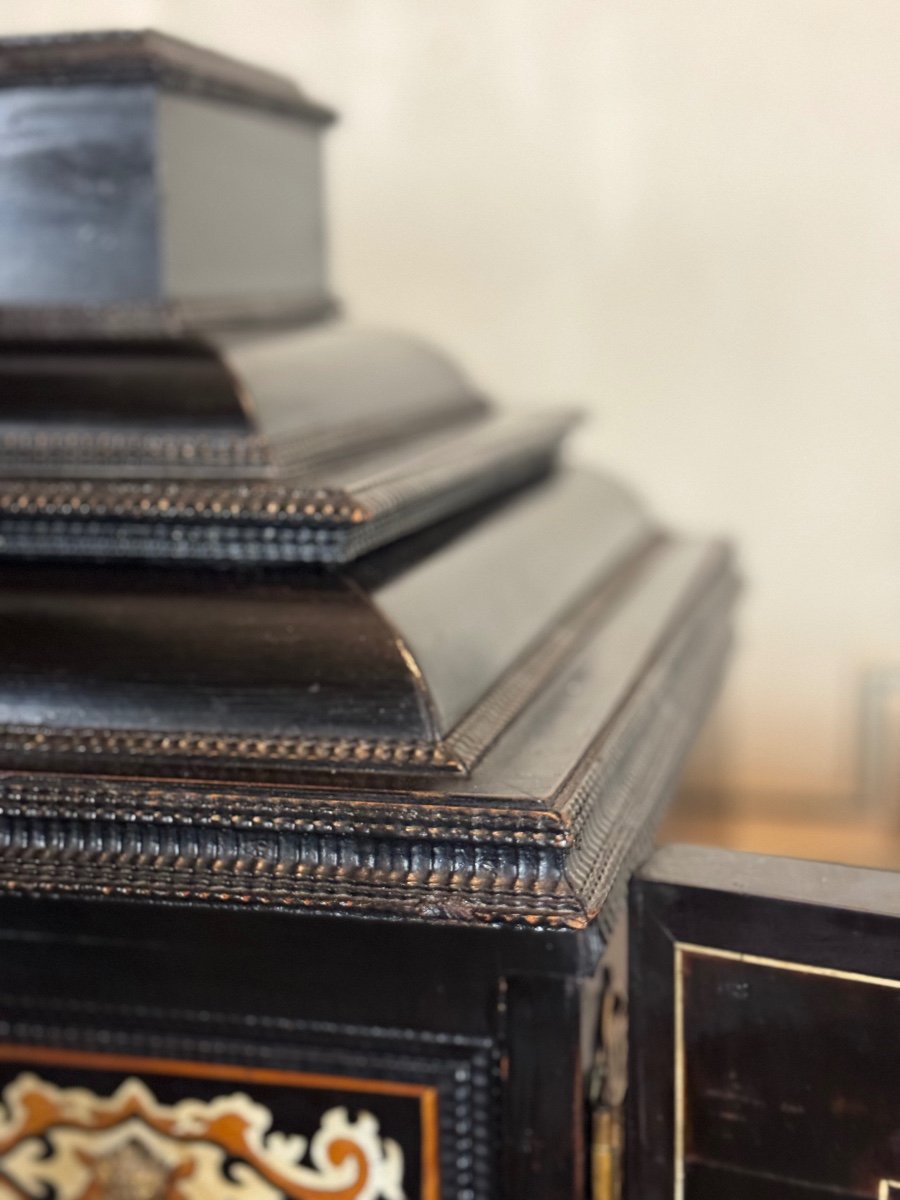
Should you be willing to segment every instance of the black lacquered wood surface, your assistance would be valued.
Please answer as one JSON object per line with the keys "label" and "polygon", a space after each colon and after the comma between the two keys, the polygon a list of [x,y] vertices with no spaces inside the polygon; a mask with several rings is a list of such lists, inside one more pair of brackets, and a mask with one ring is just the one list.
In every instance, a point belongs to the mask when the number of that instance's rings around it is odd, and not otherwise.
{"label": "black lacquered wood surface", "polygon": [[789,1200],[801,1196],[885,1200],[900,1171],[900,1091],[895,1031],[900,1012],[900,892],[894,873],[688,847],[667,847],[639,872],[631,891],[631,1118],[629,1132],[629,1196],[643,1200],[666,1197],[700,1200],[727,1195],[749,1200]]}
{"label": "black lacquered wood surface", "polygon": [[335,310],[327,285],[319,134],[333,114],[308,100],[290,81],[146,30],[30,38],[7,38],[0,42],[0,123],[4,136],[4,166],[0,188],[0,330],[42,338],[58,334],[114,336],[123,333],[157,336],[227,324],[250,325],[280,320],[304,322]]}

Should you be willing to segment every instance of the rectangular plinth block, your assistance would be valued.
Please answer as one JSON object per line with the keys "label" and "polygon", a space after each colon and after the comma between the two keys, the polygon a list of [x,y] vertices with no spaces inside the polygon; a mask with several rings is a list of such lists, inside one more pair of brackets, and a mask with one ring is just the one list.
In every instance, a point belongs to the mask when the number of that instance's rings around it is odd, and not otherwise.
{"label": "rectangular plinth block", "polygon": [[332,308],[326,281],[319,134],[332,116],[285,81],[153,33],[126,33],[0,41],[0,332],[43,333],[92,330],[162,331],[210,324],[317,316]]}

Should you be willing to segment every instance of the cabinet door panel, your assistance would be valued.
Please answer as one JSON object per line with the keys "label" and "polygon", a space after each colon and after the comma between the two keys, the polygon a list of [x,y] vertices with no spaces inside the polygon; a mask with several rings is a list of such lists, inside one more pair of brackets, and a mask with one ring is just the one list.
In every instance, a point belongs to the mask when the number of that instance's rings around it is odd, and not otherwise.
{"label": "cabinet door panel", "polygon": [[900,1173],[900,874],[686,847],[670,847],[658,853],[633,881],[631,901],[631,1050],[628,1175],[631,1200],[705,1200],[709,1197],[749,1200],[820,1196],[892,1200]]}

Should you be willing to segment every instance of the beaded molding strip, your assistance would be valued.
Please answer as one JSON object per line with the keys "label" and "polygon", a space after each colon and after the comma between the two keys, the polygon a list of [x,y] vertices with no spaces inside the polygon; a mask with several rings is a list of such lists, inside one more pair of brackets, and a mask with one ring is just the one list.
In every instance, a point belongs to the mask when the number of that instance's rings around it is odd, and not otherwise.
{"label": "beaded molding strip", "polygon": [[199,480],[74,480],[46,479],[0,480],[0,556],[155,560],[189,562],[346,562],[385,543],[527,481],[547,471],[574,419],[570,413],[491,419],[452,433],[420,454],[337,487],[304,484],[302,480],[237,482]]}

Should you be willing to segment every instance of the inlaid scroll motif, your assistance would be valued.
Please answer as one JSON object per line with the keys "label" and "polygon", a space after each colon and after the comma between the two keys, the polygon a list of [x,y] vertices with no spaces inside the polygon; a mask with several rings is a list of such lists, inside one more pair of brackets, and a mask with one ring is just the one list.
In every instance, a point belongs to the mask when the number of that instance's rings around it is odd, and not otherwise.
{"label": "inlaid scroll motif", "polygon": [[133,1076],[124,1080],[108,1098],[82,1087],[60,1087],[31,1072],[23,1072],[3,1089],[0,1116],[0,1197],[21,1200],[331,1200],[404,1200],[402,1151],[395,1142],[381,1137],[377,1120],[366,1111],[351,1119],[346,1108],[328,1109],[311,1138],[274,1130],[271,1110],[239,1091],[204,1101],[187,1098],[170,1105],[160,1103],[145,1083]]}

